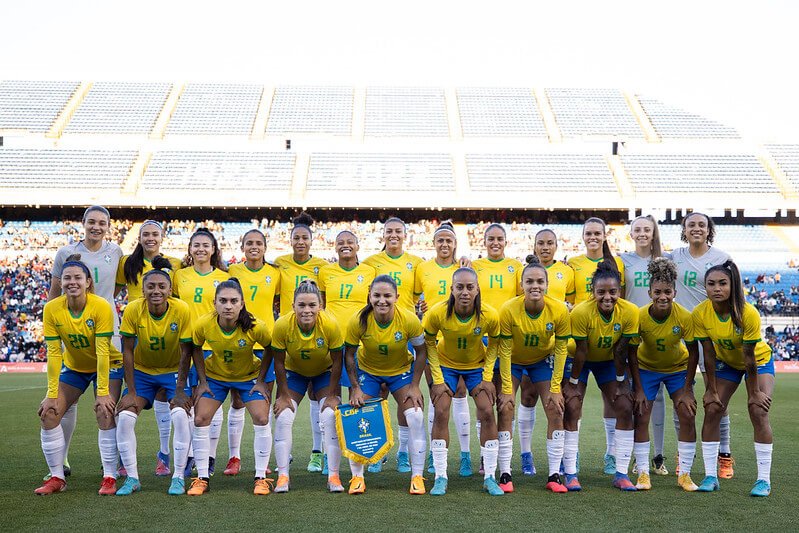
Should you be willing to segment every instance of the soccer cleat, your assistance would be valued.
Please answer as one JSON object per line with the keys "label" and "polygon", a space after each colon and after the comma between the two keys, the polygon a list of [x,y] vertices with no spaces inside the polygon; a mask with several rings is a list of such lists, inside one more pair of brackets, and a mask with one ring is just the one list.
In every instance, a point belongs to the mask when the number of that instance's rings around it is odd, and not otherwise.
{"label": "soccer cleat", "polygon": [[483,475],[485,474],[484,465],[484,460],[482,456],[481,455],[480,462],[480,466],[478,471],[479,475]]}
{"label": "soccer cleat", "polygon": [[664,455],[660,454],[653,457],[653,464],[652,473],[659,475],[668,475],[669,472],[665,466],[665,460]]}
{"label": "soccer cleat", "polygon": [[65,458],[64,463],[64,472],[65,476],[70,476],[71,474],[71,468],[67,458]]}
{"label": "soccer cleat", "polygon": [[536,473],[536,468],[535,468],[533,456],[531,452],[525,452],[521,454],[521,466],[523,475],[534,476]]}
{"label": "soccer cleat", "polygon": [[564,477],[565,481],[564,484],[566,487],[569,492],[575,491],[573,492],[581,491],[582,488],[576,474],[565,474]]}
{"label": "soccer cleat", "polygon": [[195,468],[196,464],[193,457],[189,456],[187,460],[186,466],[184,470],[184,477],[191,477],[192,470]]}
{"label": "soccer cleat", "polygon": [[278,478],[277,483],[274,489],[274,493],[285,493],[289,492],[290,486],[290,481],[289,476],[285,475],[279,475]]}
{"label": "soccer cleat", "polygon": [[758,497],[765,497],[770,495],[771,489],[770,484],[764,480],[760,479],[757,480],[750,493],[751,496]]}
{"label": "soccer cleat", "polygon": [[98,495],[114,495],[116,492],[116,479],[110,476],[105,476],[107,477],[103,477],[100,488],[98,491]]}
{"label": "soccer cleat", "polygon": [[170,467],[169,468],[170,460],[170,454],[163,454],[160,450],[157,454],[157,461],[155,471],[155,476],[167,476],[171,474]]}
{"label": "soccer cleat", "polygon": [[735,462],[730,454],[722,454],[720,453],[718,457],[718,477],[725,479],[729,479],[733,478],[734,474],[734,468]]}
{"label": "soccer cleat", "polygon": [[122,462],[120,458],[118,464],[117,473],[117,477],[126,477],[127,475],[127,471]]}
{"label": "soccer cleat", "polygon": [[441,477],[435,477],[434,485],[430,492],[430,496],[442,496],[446,494],[448,482],[447,478]]}
{"label": "soccer cleat", "polygon": [[512,481],[512,477],[510,473],[502,473],[500,476],[499,485],[500,489],[505,493],[510,493],[514,492],[513,482]]}
{"label": "soccer cleat", "polygon": [[643,472],[639,474],[635,488],[638,490],[650,490],[652,486],[650,477],[649,473]]}
{"label": "soccer cleat", "polygon": [[[255,478],[253,494],[256,495],[268,495],[271,491],[274,485],[274,480],[270,478]],[[286,477],[286,492],[288,489],[288,478]]]}
{"label": "soccer cleat", "polygon": [[471,457],[470,452],[461,452],[460,458],[459,475],[462,477],[469,477],[473,475],[473,472],[471,462]]}
{"label": "soccer cleat", "polygon": [[680,476],[680,465],[679,452],[675,457],[675,475]]}
{"label": "soccer cleat", "polygon": [[545,488],[550,491],[554,493],[564,493],[568,492],[567,487],[562,483],[561,476],[556,473],[549,477],[546,484]]}
{"label": "soccer cleat", "polygon": [[397,472],[403,473],[407,473],[411,471],[411,467],[410,465],[408,452],[398,452],[396,459],[397,459]]}
{"label": "soccer cleat", "polygon": [[617,488],[623,491],[637,491],[636,487],[632,483],[628,476],[628,475],[617,472],[614,477],[612,485]]}
{"label": "soccer cleat", "polygon": [[329,475],[329,471],[327,454],[325,453],[324,452],[323,462],[322,475],[326,475],[325,476]]}
{"label": "soccer cleat", "polygon": [[48,495],[67,490],[66,489],[66,483],[63,479],[56,477],[50,477],[45,481],[43,485],[34,490],[34,494],[39,495]]}
{"label": "soccer cleat", "polygon": [[338,475],[334,474],[328,477],[327,487],[329,492],[334,493],[340,493],[344,492],[344,488]]}
{"label": "soccer cleat", "polygon": [[383,460],[377,462],[369,465],[366,470],[371,473],[378,473],[382,472],[383,465],[386,461],[386,459],[384,456]]}
{"label": "soccer cleat", "polygon": [[501,489],[496,480],[493,476],[488,476],[490,477],[484,479],[483,490],[487,492],[492,496],[498,496],[503,495],[506,493]]}
{"label": "soccer cleat", "polygon": [[141,491],[142,487],[139,480],[128,476],[124,483],[116,492],[116,496],[127,496],[132,494],[132,493]]}
{"label": "soccer cleat", "polygon": [[635,457],[632,457],[631,462],[631,466],[630,470],[633,474],[637,474],[638,472],[638,466]]}
{"label": "soccer cleat", "polygon": [[231,457],[228,462],[223,474],[227,476],[234,476],[240,473],[241,466],[241,462],[240,458],[236,457]]}
{"label": "soccer cleat", "polygon": [[201,495],[210,491],[208,479],[204,479],[199,477],[197,478],[193,478],[191,485],[187,492],[188,496],[197,496]]}
{"label": "soccer cleat", "polygon": [[215,458],[213,457],[209,457],[208,469],[209,477],[214,476],[215,470]]}
{"label": "soccer cleat", "polygon": [[720,486],[718,478],[714,476],[706,476],[700,484],[696,491],[703,492],[711,492],[715,491],[720,490]]}
{"label": "soccer cleat", "polygon": [[426,493],[424,482],[424,478],[420,475],[412,476],[409,493],[413,495],[422,495]]}
{"label": "soccer cleat", "polygon": [[435,473],[435,470],[433,456],[433,455],[431,451],[428,455],[428,463],[427,472],[433,474]]}
{"label": "soccer cleat", "polygon": [[693,492],[697,491],[699,487],[693,482],[691,478],[689,473],[685,473],[678,476],[678,484],[684,491],[689,492]]}
{"label": "soccer cleat", "polygon": [[316,451],[312,451],[309,462],[307,466],[307,472],[315,472],[317,473],[322,471],[323,453]]}
{"label": "soccer cleat", "polygon": [[185,483],[183,478],[179,477],[176,477],[171,480],[170,486],[167,493],[170,495],[181,495],[185,494]]}
{"label": "soccer cleat", "polygon": [[352,495],[363,494],[365,491],[365,482],[364,477],[360,476],[355,476],[350,480],[348,493]]}
{"label": "soccer cleat", "polygon": [[612,475],[616,473],[616,459],[614,455],[604,454],[604,463],[603,472],[608,475]]}

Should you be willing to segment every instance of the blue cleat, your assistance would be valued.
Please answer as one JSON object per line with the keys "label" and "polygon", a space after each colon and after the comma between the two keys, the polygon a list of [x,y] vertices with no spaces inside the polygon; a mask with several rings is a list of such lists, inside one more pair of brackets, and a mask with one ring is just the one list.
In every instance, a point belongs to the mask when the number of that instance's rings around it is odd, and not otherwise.
{"label": "blue cleat", "polygon": [[718,478],[715,476],[706,476],[700,484],[697,490],[699,492],[712,492],[720,490],[720,486]]}
{"label": "blue cleat", "polygon": [[193,457],[188,457],[185,469],[184,470],[184,477],[191,477],[192,472],[196,465],[195,466],[195,461]]}
{"label": "blue cleat", "polygon": [[764,480],[760,479],[756,481],[756,482],[750,493],[751,496],[758,497],[765,497],[770,495],[771,489],[770,484]]}
{"label": "blue cleat", "polygon": [[325,452],[323,459],[323,466],[322,471],[321,473],[326,476],[330,473],[329,472],[327,455]]}
{"label": "blue cleat", "polygon": [[623,491],[637,491],[636,487],[631,481],[628,475],[616,472],[612,484],[613,486]]}
{"label": "blue cleat", "polygon": [[407,473],[411,472],[411,467],[410,465],[408,452],[398,452],[396,459],[397,459],[397,472],[403,473]]}
{"label": "blue cleat", "polygon": [[379,461],[376,463],[371,464],[367,467],[367,471],[371,473],[378,473],[382,472],[383,465],[386,461],[386,459],[384,456],[383,460]]}
{"label": "blue cleat", "polygon": [[484,479],[483,490],[487,492],[492,496],[500,496],[506,493],[502,490],[493,476]]}
{"label": "blue cleat", "polygon": [[525,452],[521,454],[521,462],[522,474],[530,476],[534,476],[536,473],[533,456],[531,452]]}
{"label": "blue cleat", "polygon": [[168,490],[168,495],[181,495],[185,494],[185,483],[183,478],[178,477],[176,478],[172,478],[170,486]]}
{"label": "blue cleat", "polygon": [[616,459],[614,455],[604,454],[604,465],[603,470],[604,474],[610,475],[614,475],[616,472]]}
{"label": "blue cleat", "polygon": [[459,475],[462,477],[469,477],[473,475],[473,472],[471,462],[471,457],[470,452],[461,452],[460,458]]}
{"label": "blue cleat", "polygon": [[428,465],[427,469],[428,473],[434,474],[435,470],[433,456],[432,452],[429,452],[428,457]]}
{"label": "blue cleat", "polygon": [[116,492],[116,496],[127,496],[137,492],[141,491],[141,485],[138,479],[130,477],[128,477],[124,483]]}
{"label": "blue cleat", "polygon": [[157,462],[155,472],[155,476],[167,476],[171,474],[170,467],[169,469],[170,461],[170,454],[163,454],[160,450],[157,454]]}
{"label": "blue cleat", "polygon": [[430,495],[435,496],[442,496],[446,494],[448,482],[447,478],[441,477],[436,477],[435,480],[434,485],[430,492]]}
{"label": "blue cleat", "polygon": [[568,491],[573,492],[581,491],[582,488],[580,483],[576,474],[565,474],[564,477],[565,482],[564,483]]}
{"label": "blue cleat", "polygon": [[215,471],[215,458],[213,457],[209,457],[209,467],[208,469],[209,477],[213,476]]}

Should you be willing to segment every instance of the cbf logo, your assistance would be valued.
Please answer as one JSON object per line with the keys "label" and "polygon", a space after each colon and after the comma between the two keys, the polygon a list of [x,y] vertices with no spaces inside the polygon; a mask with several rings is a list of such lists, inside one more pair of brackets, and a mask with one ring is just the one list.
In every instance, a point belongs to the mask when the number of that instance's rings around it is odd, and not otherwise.
{"label": "cbf logo", "polygon": [[94,323],[93,319],[89,319],[87,320],[86,321],[86,326],[91,329],[92,328],[94,328],[95,322]]}
{"label": "cbf logo", "polygon": [[723,361],[717,361],[716,364],[716,369],[717,371],[721,371],[724,370],[726,365],[725,364]]}
{"label": "cbf logo", "polygon": [[316,339],[316,344],[318,347],[322,347],[324,344],[324,339],[320,337]]}
{"label": "cbf logo", "polygon": [[678,335],[680,334],[681,330],[680,326],[674,326],[672,329],[673,334]]}
{"label": "cbf logo", "polygon": [[558,272],[556,275],[556,278],[560,280],[564,279],[563,278],[563,274],[562,272]]}
{"label": "cbf logo", "polygon": [[356,279],[359,284],[362,284],[364,280],[364,277],[362,275],[358,275]]}
{"label": "cbf logo", "polygon": [[319,267],[314,267],[313,269],[314,275],[318,276],[319,272]]}
{"label": "cbf logo", "polygon": [[358,423],[357,426],[359,430],[360,430],[362,434],[366,434],[369,432],[370,426],[370,422],[364,418],[361,418]]}
{"label": "cbf logo", "polygon": [[396,342],[398,342],[402,341],[403,337],[403,334],[400,332],[396,332],[394,336]]}
{"label": "cbf logo", "polygon": [[552,322],[548,322],[546,325],[546,331],[551,331],[554,329],[554,325]]}
{"label": "cbf logo", "polygon": [[473,331],[474,335],[479,336],[482,332],[482,331],[481,327],[477,326],[479,327],[475,327]]}
{"label": "cbf logo", "polygon": [[110,255],[107,254],[103,256],[105,257],[103,258],[106,263],[110,263],[112,259]]}
{"label": "cbf logo", "polygon": [[238,346],[241,348],[244,348],[247,344],[247,343],[244,339],[240,339],[238,342]]}
{"label": "cbf logo", "polygon": [[621,329],[621,325],[618,323],[614,323],[613,327],[613,331],[616,332],[620,331]]}
{"label": "cbf logo", "polygon": [[406,265],[407,270],[413,270],[413,264],[411,262],[407,262]]}
{"label": "cbf logo", "polygon": [[740,327],[736,326],[735,325],[734,330],[735,334],[737,335],[741,335],[742,333],[742,329]]}
{"label": "cbf logo", "polygon": [[265,279],[266,284],[271,284],[272,279],[271,276],[266,276]]}
{"label": "cbf logo", "polygon": [[214,280],[213,284],[214,288],[217,288],[218,284],[219,286],[220,281],[218,280]]}
{"label": "cbf logo", "polygon": [[508,265],[507,269],[509,273],[514,273],[515,271],[514,267],[512,265]]}
{"label": "cbf logo", "polygon": [[178,329],[178,324],[175,322],[174,322],[170,324],[170,329],[172,332],[176,332]]}
{"label": "cbf logo", "polygon": [[363,374],[361,374],[358,378],[359,385],[363,385],[365,381],[365,375]]}

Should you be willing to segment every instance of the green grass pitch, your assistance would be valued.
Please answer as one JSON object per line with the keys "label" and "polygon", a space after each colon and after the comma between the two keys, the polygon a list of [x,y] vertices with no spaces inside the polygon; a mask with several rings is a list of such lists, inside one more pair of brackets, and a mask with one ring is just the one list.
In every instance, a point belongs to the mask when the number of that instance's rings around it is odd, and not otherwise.
{"label": "green grass pitch", "polygon": [[[742,530],[795,531],[799,528],[796,507],[799,502],[799,428],[794,411],[799,403],[799,375],[779,374],[771,417],[775,438],[771,497],[758,500],[747,496],[756,476],[751,426],[746,411],[746,394],[741,386],[731,405],[734,456],[737,462],[735,479],[721,481],[722,491],[712,494],[682,493],[674,475],[653,477],[653,491],[625,494],[611,487],[610,477],[600,473],[605,441],[597,388],[590,384],[581,433],[581,480],[584,492],[556,495],[545,491],[545,417],[539,407],[533,449],[539,474],[531,478],[520,474],[517,441],[514,446],[515,493],[496,498],[481,492],[481,480],[476,474],[479,453],[474,431],[472,437],[475,477],[464,479],[457,476],[458,445],[454,432],[451,445],[449,494],[441,498],[408,495],[409,475],[395,472],[394,449],[382,474],[367,474],[367,493],[360,497],[326,493],[324,476],[305,472],[310,444],[307,402],[301,405],[295,428],[291,493],[258,497],[252,496],[252,429],[248,418],[243,441],[243,474],[232,478],[220,475],[228,453],[225,428],[219,446],[220,474],[211,479],[211,493],[199,498],[167,496],[169,479],[153,476],[157,435],[152,412],[143,413],[137,426],[139,467],[144,491],[129,497],[100,497],[96,493],[101,478],[97,436],[90,395],[85,395],[80,404],[78,425],[69,457],[73,471],[65,493],[47,497],[33,496],[46,468],[40,448],[37,406],[45,391],[44,375],[0,375],[0,422],[2,459],[0,463],[0,529],[8,531],[83,528],[162,531],[187,531],[265,529],[356,532],[361,531],[470,531],[559,530],[621,530],[738,531]],[[669,408],[667,418],[666,456],[668,469],[673,471],[676,446]],[[700,450],[692,474],[697,484],[704,475]],[[345,486],[349,476],[348,466],[341,468]],[[432,475],[426,473],[428,490],[432,487]]]}

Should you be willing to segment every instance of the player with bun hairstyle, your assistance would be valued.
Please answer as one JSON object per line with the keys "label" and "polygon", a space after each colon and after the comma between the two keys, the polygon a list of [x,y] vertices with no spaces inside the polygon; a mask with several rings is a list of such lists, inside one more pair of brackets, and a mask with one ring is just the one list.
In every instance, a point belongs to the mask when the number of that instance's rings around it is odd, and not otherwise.
{"label": "player with bun hairstyle", "polygon": [[500,487],[506,492],[513,492],[513,487],[510,468],[512,453],[513,404],[502,399],[514,398],[522,378],[526,375],[541,397],[548,423],[546,444],[549,472],[546,488],[552,492],[563,493],[568,492],[559,475],[559,470],[563,456],[565,437],[563,422],[564,406],[561,384],[567,352],[566,346],[571,330],[568,308],[564,302],[548,296],[548,269],[540,263],[535,255],[528,255],[522,273],[522,294],[505,303],[500,311],[500,333],[499,356],[503,384],[512,385],[503,388],[498,405]]}
{"label": "player with bun hairstyle", "polygon": [[579,425],[589,373],[593,374],[606,402],[611,405],[615,419],[614,447],[616,452],[614,486],[625,491],[636,491],[627,473],[634,443],[633,405],[627,372],[627,362],[630,339],[638,335],[638,308],[621,297],[621,278],[614,261],[603,261],[598,264],[591,281],[591,299],[575,306],[570,316],[572,332],[576,345],[574,356],[568,359],[564,373],[568,378],[563,391],[566,404],[564,423],[565,428],[564,467],[566,487],[570,490],[581,490],[576,474],[576,461],[578,450]]}
{"label": "player with bun hairstyle", "polygon": [[[199,496],[209,491],[210,422],[231,390],[237,390],[253,421],[254,438],[255,478],[254,495],[269,495],[273,481],[265,477],[272,443],[269,412],[270,403],[264,378],[272,360],[272,353],[267,349],[260,360],[254,353],[256,344],[269,347],[271,340],[271,332],[268,326],[247,311],[242,288],[235,277],[217,285],[214,301],[214,311],[203,316],[194,326],[192,340],[194,345],[193,358],[198,377],[198,384],[195,390],[195,428],[193,438],[193,445],[198,474],[187,493],[192,496]],[[211,346],[211,354],[205,358],[202,347],[207,343]]]}
{"label": "player with bun hairstyle", "polygon": [[719,490],[716,459],[719,448],[720,421],[741,381],[745,379],[749,415],[754,431],[754,443],[757,466],[757,480],[750,494],[754,496],[767,496],[771,493],[770,472],[772,459],[773,437],[769,416],[775,380],[774,364],[771,348],[761,339],[761,323],[759,314],[754,306],[746,302],[739,270],[735,263],[730,260],[710,268],[705,275],[705,287],[709,299],[697,305],[692,314],[696,339],[703,344],[707,385],[703,401],[705,414],[702,430],[702,447],[706,476],[697,490],[705,492]]}

